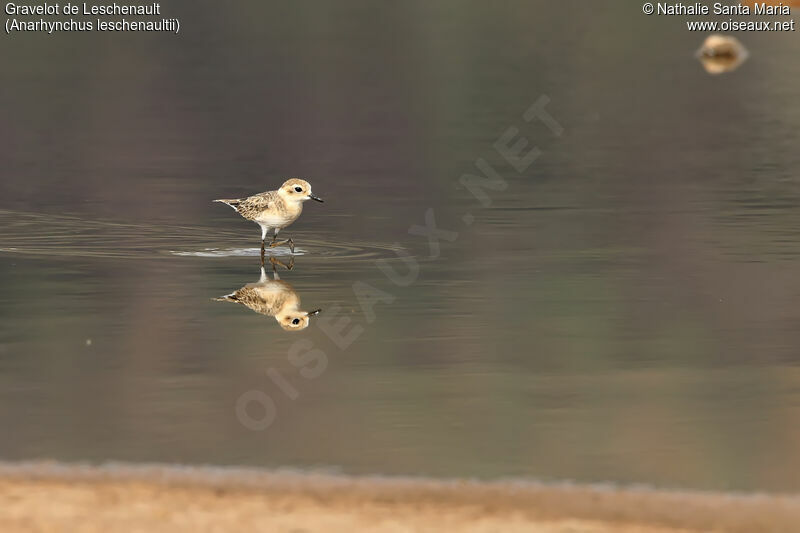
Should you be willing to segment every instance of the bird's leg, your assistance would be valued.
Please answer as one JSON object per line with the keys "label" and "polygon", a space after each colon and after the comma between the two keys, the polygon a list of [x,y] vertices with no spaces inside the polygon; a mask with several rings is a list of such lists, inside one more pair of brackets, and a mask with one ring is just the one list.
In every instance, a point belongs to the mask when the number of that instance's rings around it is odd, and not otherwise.
{"label": "bird's leg", "polygon": [[280,260],[279,262],[275,257],[270,256],[269,260],[272,267],[273,274],[273,278],[275,279],[279,279],[276,264],[280,264]]}
{"label": "bird's leg", "polygon": [[281,244],[283,243],[281,242],[277,242],[277,236],[280,230],[280,228],[276,228],[273,235],[272,239],[269,245],[270,249]]}
{"label": "bird's leg", "polygon": [[284,240],[275,242],[274,240],[270,245],[270,247],[273,247],[285,244],[288,244],[290,249],[293,254],[294,252],[294,244],[291,238]]}
{"label": "bird's leg", "polygon": [[283,267],[288,270],[292,270],[294,266],[294,257],[292,256],[290,260],[288,265],[284,263],[278,259],[272,256],[270,256],[270,261],[273,267],[274,270],[277,264]]}
{"label": "bird's leg", "polygon": [[261,250],[261,262],[262,266],[264,265],[265,243],[266,237],[267,231],[268,233],[268,228],[264,226],[261,227],[262,231]]}
{"label": "bird's leg", "polygon": [[276,228],[274,236],[272,241],[269,246],[270,248],[284,244],[288,244],[292,253],[294,253],[294,244],[291,238],[281,241],[277,241],[277,235],[281,228]]}

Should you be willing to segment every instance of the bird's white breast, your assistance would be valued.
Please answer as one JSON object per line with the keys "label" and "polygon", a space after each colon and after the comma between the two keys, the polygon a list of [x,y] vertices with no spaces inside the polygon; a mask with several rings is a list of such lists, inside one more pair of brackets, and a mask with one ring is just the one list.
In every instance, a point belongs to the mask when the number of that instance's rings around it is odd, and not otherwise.
{"label": "bird's white breast", "polygon": [[264,213],[259,215],[256,221],[260,224],[267,227],[272,228],[280,228],[285,226],[291,223],[295,219],[282,214]]}
{"label": "bird's white breast", "polygon": [[302,205],[299,203],[284,203],[271,209],[265,210],[256,217],[256,222],[265,227],[274,228],[282,228],[287,226],[297,219],[302,211]]}

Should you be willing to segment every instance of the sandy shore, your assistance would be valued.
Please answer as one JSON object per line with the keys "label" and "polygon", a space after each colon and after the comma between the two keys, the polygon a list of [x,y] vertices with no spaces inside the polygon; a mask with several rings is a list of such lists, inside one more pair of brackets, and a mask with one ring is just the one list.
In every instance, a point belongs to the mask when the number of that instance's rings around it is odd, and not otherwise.
{"label": "sandy shore", "polygon": [[720,532],[796,532],[800,521],[800,497],[722,494],[592,486],[497,482],[487,483],[368,477],[356,477],[205,467],[106,465],[101,467],[47,463],[0,463],[0,531],[7,533],[30,532],[216,532],[241,531],[289,533],[367,531],[381,533],[421,532],[664,533],[711,531]]}

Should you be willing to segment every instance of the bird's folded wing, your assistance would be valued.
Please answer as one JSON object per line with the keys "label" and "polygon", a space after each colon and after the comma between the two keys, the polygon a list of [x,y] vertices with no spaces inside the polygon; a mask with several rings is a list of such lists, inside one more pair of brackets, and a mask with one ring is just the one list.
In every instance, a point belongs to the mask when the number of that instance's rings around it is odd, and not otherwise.
{"label": "bird's folded wing", "polygon": [[272,203],[272,200],[267,192],[262,194],[255,195],[242,200],[237,207],[237,211],[246,218],[251,219],[255,219],[260,213],[269,208]]}
{"label": "bird's folded wing", "polygon": [[250,208],[262,210],[269,208],[271,203],[271,197],[266,193],[251,196],[241,201],[241,205],[246,206]]}

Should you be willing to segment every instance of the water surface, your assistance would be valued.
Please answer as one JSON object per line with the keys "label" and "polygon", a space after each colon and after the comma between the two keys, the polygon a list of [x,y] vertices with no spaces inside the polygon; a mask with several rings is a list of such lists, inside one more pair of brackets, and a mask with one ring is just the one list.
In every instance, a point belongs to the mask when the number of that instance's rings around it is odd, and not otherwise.
{"label": "water surface", "polygon": [[[583,3],[511,2],[502,6],[410,3],[383,8],[364,1],[312,6],[239,2],[221,14],[216,3],[174,2],[184,29],[179,35],[19,35],[3,50],[0,209],[0,454],[3,459],[115,460],[331,468],[353,473],[634,482],[689,488],[797,491],[800,441],[800,228],[798,40],[792,35],[740,35],[752,55],[738,71],[713,78],[692,57],[702,38],[667,17],[645,17],[621,4],[585,12]],[[290,176],[305,176],[327,203],[308,205],[298,223],[285,231],[299,246],[293,270],[279,272],[308,309],[324,309],[308,329],[290,335],[268,316],[212,300],[259,279],[258,228],[211,200],[271,189]],[[507,184],[485,208],[458,183],[480,157],[491,163]],[[533,165],[518,173],[492,145],[512,125],[543,151]],[[264,431],[249,431],[236,415],[237,398],[256,390],[276,403],[275,421]],[[328,367],[312,380],[288,356],[299,339],[324,352]],[[439,228],[458,233],[433,259],[427,238],[408,233],[430,209]],[[378,266],[399,255],[413,258],[420,270],[413,284],[398,287]],[[547,109],[565,130],[562,136],[521,116],[542,94],[550,98]],[[357,334],[347,347],[330,335],[330,323]],[[369,313],[358,299],[367,289],[378,301]]]}

